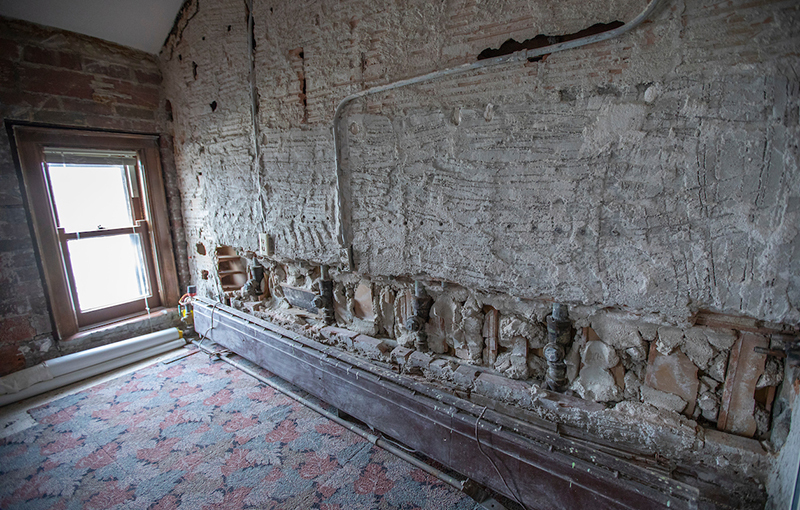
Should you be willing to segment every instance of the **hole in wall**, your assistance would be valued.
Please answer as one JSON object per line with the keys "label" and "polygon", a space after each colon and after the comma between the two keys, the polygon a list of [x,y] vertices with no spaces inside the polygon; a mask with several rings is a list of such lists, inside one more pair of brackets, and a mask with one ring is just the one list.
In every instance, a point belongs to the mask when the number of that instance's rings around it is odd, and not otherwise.
{"label": "hole in wall", "polygon": [[291,65],[296,74],[299,84],[298,98],[302,101],[303,109],[303,116],[302,123],[307,123],[308,121],[307,83],[305,72],[305,56],[303,47],[298,47],[289,51],[289,56]]}
{"label": "hole in wall", "polygon": [[165,109],[166,117],[168,121],[173,121],[173,113],[171,101],[167,100],[165,102]]}
{"label": "hole in wall", "polygon": [[209,278],[209,271],[207,270],[202,270],[201,273],[201,279],[206,280],[210,279]]}
{"label": "hole in wall", "polygon": [[217,108],[217,103],[216,101],[212,101],[209,105],[213,113]]}
{"label": "hole in wall", "polygon": [[[484,50],[478,55],[477,59],[481,60],[511,54],[523,50],[527,50],[540,48],[551,45],[605,32],[622,26],[624,23],[620,21],[615,21],[608,23],[598,23],[576,33],[560,35],[548,35],[540,34],[530,39],[520,42],[513,39],[509,39],[502,44],[499,48],[488,48]],[[536,61],[536,60],[529,59],[529,61]],[[535,59],[539,57],[532,57]]]}
{"label": "hole in wall", "polygon": [[201,38],[204,42],[206,39],[206,37],[204,36]]}
{"label": "hole in wall", "polygon": [[196,81],[197,77],[197,66],[196,62],[192,62],[192,71],[193,77]]}
{"label": "hole in wall", "polygon": [[206,255],[207,253],[206,249],[203,243],[199,242],[196,245],[196,252],[200,255]]}
{"label": "hole in wall", "polygon": [[223,245],[216,248],[215,252],[218,272],[223,291],[236,290],[241,288],[247,280],[246,262],[237,254],[237,250],[230,246]]}
{"label": "hole in wall", "polygon": [[577,99],[577,91],[574,89],[560,89],[559,92],[559,98],[561,102],[569,102],[573,101]]}

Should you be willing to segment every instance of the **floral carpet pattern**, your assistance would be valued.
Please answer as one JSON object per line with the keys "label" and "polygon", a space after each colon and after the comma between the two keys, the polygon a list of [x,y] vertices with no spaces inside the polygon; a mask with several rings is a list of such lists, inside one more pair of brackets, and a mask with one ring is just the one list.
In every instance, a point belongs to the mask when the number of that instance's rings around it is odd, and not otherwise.
{"label": "floral carpet pattern", "polygon": [[341,510],[368,509],[475,509],[475,502],[458,491],[227,364],[198,354],[171,364],[159,363],[29,411],[38,425],[0,440],[0,508],[7,509],[211,509],[300,509]]}

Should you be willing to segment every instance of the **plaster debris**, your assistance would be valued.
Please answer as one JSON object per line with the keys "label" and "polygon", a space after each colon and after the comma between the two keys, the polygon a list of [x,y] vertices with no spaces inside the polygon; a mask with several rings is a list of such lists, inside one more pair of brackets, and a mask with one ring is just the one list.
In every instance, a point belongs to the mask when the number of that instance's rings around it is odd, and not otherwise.
{"label": "plaster debris", "polygon": [[699,384],[698,377],[698,369],[684,353],[678,350],[669,355],[665,355],[658,350],[655,344],[651,344],[650,356],[644,381],[645,385],[657,390],[679,396],[687,403],[685,410],[687,415],[691,415],[694,411]]}
{"label": "plaster debris", "polygon": [[436,379],[444,381],[452,380],[455,371],[459,365],[457,363],[444,359],[437,359],[428,364],[428,369],[430,372],[430,376]]}
{"label": "plaster debris", "polygon": [[711,362],[707,370],[707,374],[716,381],[721,382],[725,380],[726,371],[728,362],[728,352],[720,352]]}
{"label": "plaster debris", "polygon": [[401,346],[397,346],[390,354],[390,359],[392,363],[397,364],[400,368],[402,370],[412,353],[415,352],[414,350],[406,347]]}
{"label": "plaster debris", "polygon": [[617,384],[614,376],[609,369],[613,368],[619,363],[619,359],[614,349],[603,342],[597,341],[589,341],[584,348],[582,358],[584,365],[581,369],[577,380],[573,383],[572,388],[583,398],[600,402],[617,401],[622,399],[623,393]]}
{"label": "plaster debris", "polygon": [[760,376],[756,385],[756,389],[760,389],[772,386],[778,386],[783,380],[783,376],[784,370],[782,361],[775,358],[767,358],[763,374]]}
{"label": "plaster debris", "polygon": [[737,338],[737,335],[735,331],[728,329],[716,329],[703,327],[701,328],[691,328],[702,330],[705,334],[708,341],[714,348],[721,351],[724,350],[730,350]]}
{"label": "plaster debris", "polygon": [[648,386],[644,385],[640,387],[640,393],[642,402],[652,405],[660,409],[664,409],[681,413],[687,408],[687,401],[675,394],[658,390]]}
{"label": "plaster debris", "polygon": [[489,373],[483,372],[475,379],[473,392],[498,401],[520,404],[530,407],[531,402],[531,386],[523,381],[517,381]]}
{"label": "plaster debris", "polygon": [[428,370],[428,366],[431,362],[433,358],[429,355],[415,350],[408,358],[406,368],[407,373],[421,375],[423,372]]}
{"label": "plaster debris", "polygon": [[394,315],[395,319],[394,326],[394,335],[404,346],[407,343],[413,343],[413,339],[411,339],[405,327],[406,320],[413,314],[412,305],[412,298],[411,291],[407,289],[397,293],[394,305]]}
{"label": "plaster debris", "polygon": [[630,323],[626,321],[618,320],[613,314],[605,312],[595,315],[590,320],[591,326],[601,340],[617,349],[623,350],[629,348],[640,348],[643,344],[643,338],[639,331],[639,325]]}
{"label": "plaster debris", "polygon": [[353,316],[348,306],[347,287],[341,284],[334,284],[334,310],[337,323],[342,324],[347,324],[352,322]]}
{"label": "plaster debris", "polygon": [[629,371],[625,373],[624,380],[624,396],[623,394],[625,400],[640,400],[640,394],[641,380],[633,372]]}
{"label": "plaster debris", "polygon": [[461,323],[461,316],[460,305],[456,303],[449,293],[445,293],[435,300],[431,308],[429,320],[426,328],[428,345],[430,350],[435,353],[446,353],[448,350],[448,340],[452,344],[457,324]]}
{"label": "plaster debris", "polygon": [[[472,294],[466,301],[461,309],[461,321],[460,328],[463,340],[460,344],[456,346],[456,355],[460,358],[476,363],[480,363],[484,344],[482,330],[484,319],[484,315],[480,304]],[[462,349],[460,356],[459,349]],[[455,342],[458,337],[453,339]]]}
{"label": "plaster debris", "polygon": [[361,282],[355,289],[353,300],[353,307],[354,315],[358,318],[365,321],[375,321],[375,315],[373,303],[373,298],[372,285],[367,282]]}
{"label": "plaster debris", "polygon": [[715,353],[707,339],[706,334],[699,328],[690,328],[684,332],[684,341],[680,348],[701,370],[707,370],[709,364]]}
{"label": "plaster debris", "polygon": [[395,310],[394,306],[395,300],[395,293],[390,287],[385,287],[380,290],[379,299],[379,315],[381,322],[382,331],[390,338],[395,338]]}
{"label": "plaster debris", "polygon": [[654,341],[657,337],[658,329],[658,325],[650,323],[639,323],[638,328],[639,332],[643,340],[650,342]]}
{"label": "plaster debris", "polygon": [[475,379],[480,375],[481,371],[473,367],[466,365],[460,365],[453,374],[453,383],[462,390],[467,390],[472,387]]}
{"label": "plaster debris", "polygon": [[[547,361],[543,358],[539,356],[532,354],[528,356],[528,362],[529,376],[537,379],[542,380],[545,378],[547,369]],[[568,362],[568,375],[569,373],[569,360]]]}
{"label": "plaster debris", "polygon": [[519,336],[514,338],[514,343],[509,357],[510,365],[503,374],[512,379],[519,379],[523,380],[528,378],[529,373],[528,364],[528,340],[524,337]]}
{"label": "plaster debris", "polygon": [[706,392],[700,395],[697,402],[698,407],[701,411],[704,418],[710,421],[716,421],[718,416],[719,406],[718,398],[714,394]]}
{"label": "plaster debris", "polygon": [[656,348],[661,354],[668,355],[670,354],[684,342],[684,333],[682,329],[674,327],[662,326],[658,328],[658,338],[655,344]]}
{"label": "plaster debris", "polygon": [[500,345],[508,348],[514,345],[516,337],[523,337],[528,339],[530,348],[535,349],[544,347],[546,341],[544,328],[533,324],[530,322],[517,316],[513,316],[503,315],[500,320],[500,326],[499,337]]}

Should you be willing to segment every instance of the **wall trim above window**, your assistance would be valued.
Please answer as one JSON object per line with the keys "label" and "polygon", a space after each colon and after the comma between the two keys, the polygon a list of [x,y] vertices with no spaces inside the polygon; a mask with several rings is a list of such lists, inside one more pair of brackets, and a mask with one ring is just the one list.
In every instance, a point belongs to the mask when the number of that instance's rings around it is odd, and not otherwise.
{"label": "wall trim above window", "polygon": [[[41,260],[45,286],[58,339],[67,339],[82,330],[159,306],[176,306],[179,295],[178,283],[159,153],[159,139],[157,135],[126,134],[21,125],[13,127],[27,203]],[[100,225],[88,232],[83,229],[70,233],[59,225],[48,166],[59,163],[73,165],[118,165],[127,167],[125,183],[129,192],[131,209],[130,226],[123,228],[106,228]],[[104,238],[126,234],[141,248],[144,264],[142,272],[147,280],[146,291],[141,299],[94,310],[81,310],[67,244],[77,239]],[[115,273],[103,275],[107,279],[109,288],[113,292]],[[85,200],[92,200],[91,190],[87,190]]]}

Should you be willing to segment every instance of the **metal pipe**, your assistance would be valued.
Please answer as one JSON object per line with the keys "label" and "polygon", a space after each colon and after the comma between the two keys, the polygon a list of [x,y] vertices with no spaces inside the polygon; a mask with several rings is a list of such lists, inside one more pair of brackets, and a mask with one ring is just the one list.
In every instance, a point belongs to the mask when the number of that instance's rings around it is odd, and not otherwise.
{"label": "metal pipe", "polygon": [[182,338],[182,334],[176,327],[164,330],[58,357],[0,378],[0,394],[11,394],[22,391],[31,386],[122,357]]}
{"label": "metal pipe", "polygon": [[41,381],[17,392],[0,396],[0,407],[62,387],[128,365],[184,346],[186,343],[182,338],[161,344],[114,359],[97,364],[78,370],[67,373],[61,376]]}
{"label": "metal pipe", "polygon": [[427,335],[425,327],[430,317],[430,311],[434,300],[427,294],[421,281],[415,281],[412,305],[412,315],[407,318],[405,325],[406,329],[413,335],[414,341],[415,349],[421,352],[427,352],[428,348]]}
{"label": "metal pipe", "polygon": [[[426,384],[385,369],[333,347],[320,344],[300,334],[205,298],[197,297],[197,309],[198,321],[208,320],[212,322],[206,329],[206,334],[217,328],[212,321],[224,319],[231,322],[224,325],[231,338],[255,339],[254,332],[262,332],[273,344],[261,344],[269,353],[269,359],[278,359],[284,356],[292,358],[293,371],[300,371],[311,365],[317,377],[321,374],[335,382],[335,386],[348,381],[383,381],[408,390],[418,397],[435,401],[436,409],[455,421],[474,419],[480,421],[480,430],[513,431],[540,444],[549,445],[547,462],[542,464],[529,457],[522,458],[507,448],[502,448],[493,443],[488,443],[494,450],[540,470],[560,477],[552,466],[563,454],[573,461],[585,464],[592,474],[616,478],[623,476],[641,483],[640,487],[651,487],[656,491],[678,497],[679,501],[692,501],[697,498],[697,490],[689,485],[676,482],[656,471],[647,453],[635,454],[635,460],[643,465],[650,463],[649,469],[643,469],[637,464],[631,464],[588,443],[583,435],[573,436],[569,429],[537,418],[523,423],[491,409],[486,410],[481,406]],[[388,393],[382,385],[380,391],[368,390],[368,399],[374,398],[376,402],[384,402]],[[398,405],[404,415],[412,416],[417,411]],[[462,434],[443,422],[436,420],[437,426],[445,426],[452,432]],[[583,487],[577,480],[568,478],[577,487]],[[597,490],[590,487],[583,488],[590,491]],[[676,508],[680,506],[673,501],[672,506]],[[632,460],[633,454],[625,457]],[[482,412],[483,419],[477,419]],[[263,365],[268,371],[270,366]]]}
{"label": "metal pipe", "polygon": [[570,343],[572,325],[569,319],[567,306],[560,303],[552,303],[552,314],[547,319],[548,342],[545,346],[543,353],[548,365],[545,382],[546,387],[552,391],[563,392],[569,382],[566,373],[567,369],[565,359],[567,347]]}
{"label": "metal pipe", "polygon": [[[339,417],[295,392],[273,382],[254,371],[224,356],[218,358],[225,362],[300,403],[321,415],[333,421],[367,440],[371,443],[391,453],[441,480],[459,490],[463,492],[466,482],[457,479],[425,463],[374,434],[370,433],[354,424]],[[206,353],[214,354],[194,340],[193,343]]]}
{"label": "metal pipe", "polygon": [[60,376],[83,368],[101,363],[158,345],[182,338],[182,332],[176,328],[169,329],[90,349],[48,360],[43,363],[54,377]]}
{"label": "metal pipe", "polygon": [[338,229],[338,238],[342,248],[349,249],[349,218],[345,218],[346,207],[343,189],[343,180],[340,151],[342,147],[339,131],[340,124],[344,109],[350,102],[363,97],[411,85],[427,82],[440,78],[509,63],[525,61],[530,58],[576,48],[610,39],[621,35],[631,30],[643,22],[655,9],[662,0],[651,0],[642,12],[629,22],[615,29],[597,34],[512,54],[460,65],[452,68],[436,71],[419,76],[401,80],[391,83],[370,88],[350,95],[341,100],[335,109],[332,128],[334,141],[334,153],[336,172],[336,198]]}
{"label": "metal pipe", "polygon": [[319,294],[314,298],[313,303],[322,315],[325,325],[331,325],[335,324],[335,313],[333,291],[333,282],[330,277],[328,265],[321,265],[321,275],[319,281]]}

